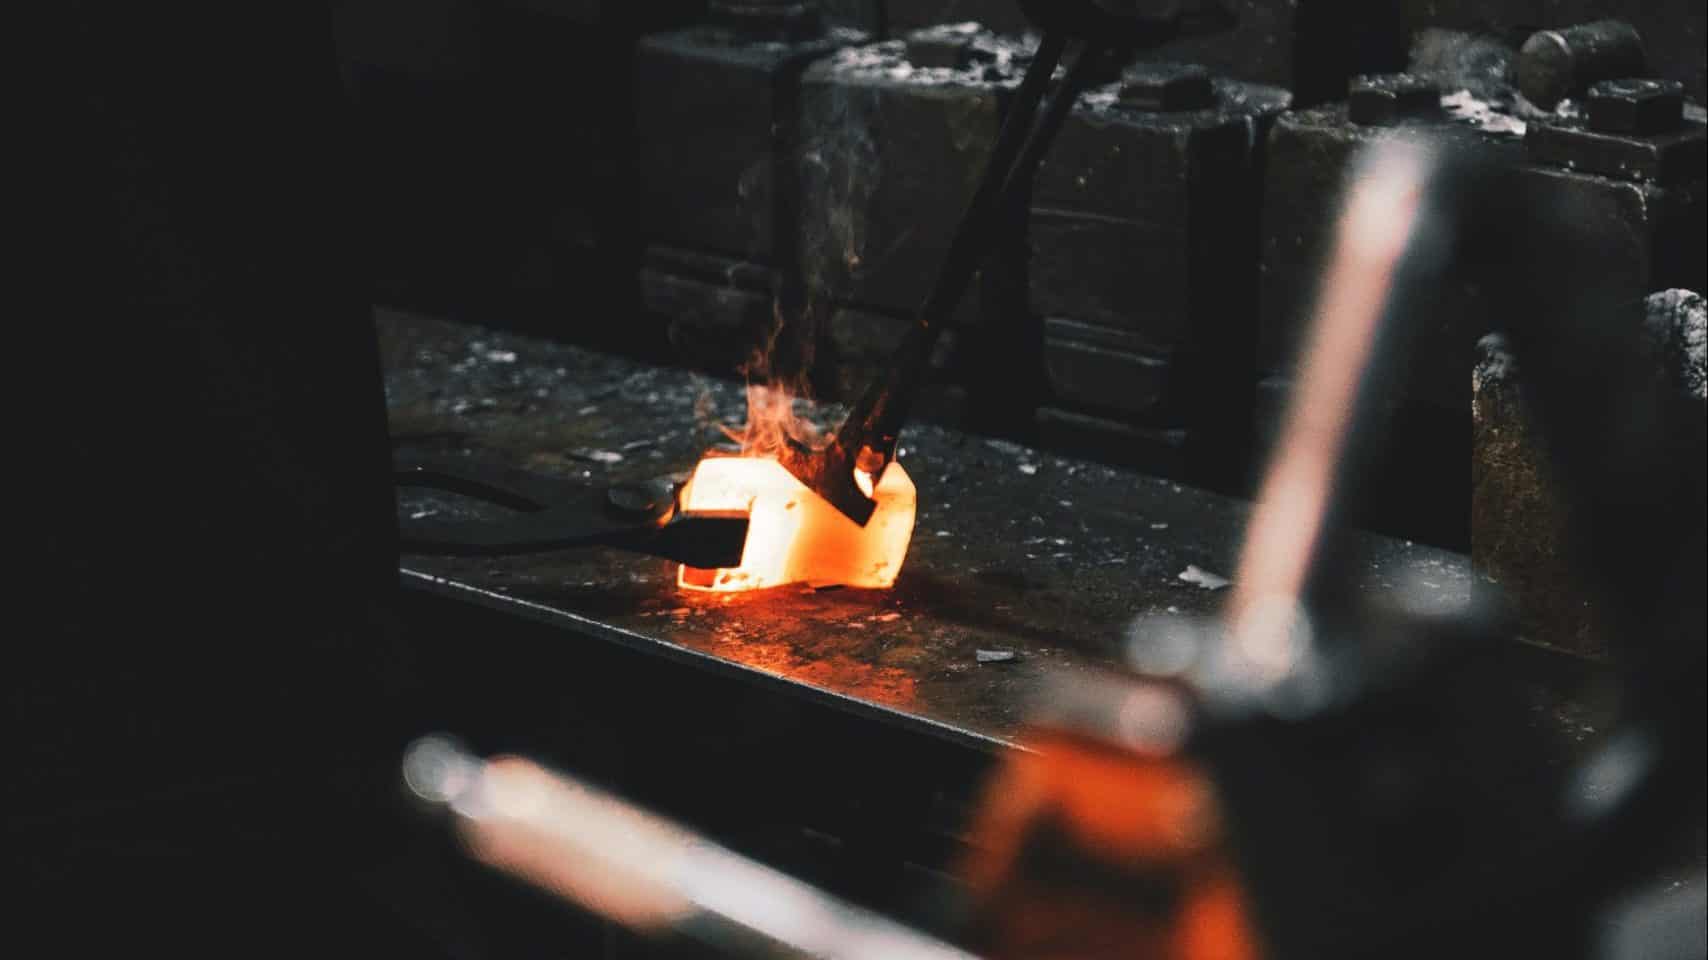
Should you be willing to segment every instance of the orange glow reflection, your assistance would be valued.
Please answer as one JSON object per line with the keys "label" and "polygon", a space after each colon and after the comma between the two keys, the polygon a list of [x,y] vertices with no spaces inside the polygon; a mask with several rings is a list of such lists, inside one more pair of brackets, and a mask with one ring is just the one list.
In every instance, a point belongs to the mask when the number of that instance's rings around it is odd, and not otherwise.
{"label": "orange glow reflection", "polygon": [[716,592],[739,592],[802,582],[817,586],[839,585],[888,589],[894,582],[905,559],[915,520],[917,490],[899,463],[891,462],[873,486],[869,476],[855,478],[876,502],[874,514],[862,528],[808,489],[774,459],[755,457],[708,457],[700,462],[680,497],[686,511],[746,511],[751,522],[740,566],[714,570],[681,567],[677,581],[683,589]]}

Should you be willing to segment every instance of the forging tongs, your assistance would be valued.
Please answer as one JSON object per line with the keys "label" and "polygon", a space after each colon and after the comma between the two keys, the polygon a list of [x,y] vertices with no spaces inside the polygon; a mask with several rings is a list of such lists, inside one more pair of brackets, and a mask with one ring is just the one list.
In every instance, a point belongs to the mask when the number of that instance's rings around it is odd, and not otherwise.
{"label": "forging tongs", "polygon": [[450,460],[398,462],[393,469],[397,487],[426,488],[449,492],[515,512],[502,520],[448,519],[425,513],[400,518],[400,546],[404,552],[456,556],[491,556],[536,553],[600,546],[663,557],[703,570],[739,566],[748,531],[749,517],[743,512],[688,511],[682,508],[680,486],[665,484],[624,484],[606,488],[588,487],[521,470]]}
{"label": "forging tongs", "polygon": [[[778,459],[798,480],[862,526],[875,510],[875,502],[855,480],[855,469],[875,480],[896,456],[898,435],[928,371],[936,342],[999,232],[1002,213],[1014,205],[1077,99],[1112,52],[1153,48],[1184,33],[1226,30],[1233,22],[1223,6],[1208,0],[1022,0],[1023,11],[1046,31],[1014,97],[975,194],[956,229],[931,290],[917,312],[915,324],[883,372],[861,396],[828,445],[819,450],[788,447]],[[1079,40],[1079,51],[1039,117],[1040,102],[1070,41]]]}

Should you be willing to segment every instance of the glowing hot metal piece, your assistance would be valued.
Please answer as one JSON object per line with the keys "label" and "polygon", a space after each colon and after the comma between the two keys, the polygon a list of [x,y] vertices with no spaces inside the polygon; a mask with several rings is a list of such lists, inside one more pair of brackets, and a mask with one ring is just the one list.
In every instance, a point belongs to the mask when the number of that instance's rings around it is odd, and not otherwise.
{"label": "glowing hot metal piece", "polygon": [[[710,570],[681,567],[677,583],[685,589],[718,592],[739,592],[802,582],[817,586],[839,585],[885,589],[893,584],[904,561],[914,526],[917,499],[915,486],[897,461],[889,463],[870,491],[877,508],[865,527],[857,524],[801,483],[774,459],[750,457],[709,457],[700,462],[680,497],[684,511],[747,511],[751,520],[741,563],[738,567]],[[863,489],[872,481],[856,476]]]}

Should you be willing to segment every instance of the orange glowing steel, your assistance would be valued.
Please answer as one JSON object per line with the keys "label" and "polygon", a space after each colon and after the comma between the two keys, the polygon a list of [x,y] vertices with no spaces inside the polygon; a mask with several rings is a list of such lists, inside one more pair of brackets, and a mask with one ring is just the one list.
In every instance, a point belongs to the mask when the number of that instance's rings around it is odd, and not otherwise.
{"label": "orange glowing steel", "polygon": [[681,495],[686,511],[747,511],[751,524],[739,567],[714,570],[681,567],[677,583],[684,589],[717,592],[739,592],[802,582],[817,586],[836,585],[885,589],[893,584],[905,559],[915,520],[917,490],[899,463],[891,462],[874,485],[869,474],[855,477],[877,504],[869,522],[862,528],[804,486],[774,459],[758,457],[708,457],[699,463]]}

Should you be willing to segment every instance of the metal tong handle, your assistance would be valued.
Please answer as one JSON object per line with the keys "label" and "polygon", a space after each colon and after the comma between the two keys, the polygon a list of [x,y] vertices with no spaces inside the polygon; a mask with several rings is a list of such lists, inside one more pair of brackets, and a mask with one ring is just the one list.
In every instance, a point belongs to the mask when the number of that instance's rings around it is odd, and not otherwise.
{"label": "metal tong handle", "polygon": [[744,513],[683,512],[676,496],[648,496],[640,490],[585,488],[515,469],[446,461],[399,463],[393,474],[397,486],[444,490],[520,512],[518,516],[500,521],[446,521],[423,517],[400,521],[400,545],[405,552],[450,556],[503,556],[603,546],[664,557],[706,570],[739,565],[750,520]]}

